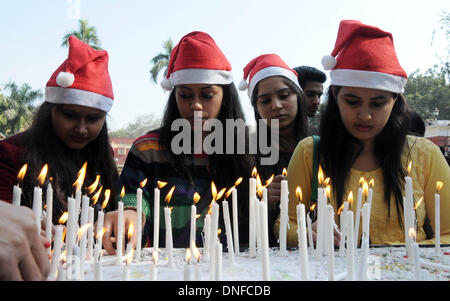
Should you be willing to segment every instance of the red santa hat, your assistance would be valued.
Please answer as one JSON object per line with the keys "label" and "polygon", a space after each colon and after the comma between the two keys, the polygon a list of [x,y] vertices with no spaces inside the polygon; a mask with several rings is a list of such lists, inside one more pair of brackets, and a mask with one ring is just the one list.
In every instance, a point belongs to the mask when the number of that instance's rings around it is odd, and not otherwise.
{"label": "red santa hat", "polygon": [[244,76],[243,80],[239,83],[239,90],[243,91],[247,90],[248,95],[251,99],[253,91],[258,82],[268,77],[275,76],[284,76],[290,80],[301,89],[298,81],[297,72],[289,67],[277,54],[265,54],[257,57],[252,60],[247,64],[243,70],[244,72]]}
{"label": "red santa hat", "polygon": [[104,50],[95,50],[85,43],[72,36],[69,39],[69,54],[67,58],[52,75],[47,83],[45,91],[45,101],[53,103],[68,104],[73,104],[91,107],[107,112],[111,109],[114,98],[111,81],[108,70],[108,62],[109,58],[108,53]]}
{"label": "red santa hat", "polygon": [[171,53],[166,76],[160,84],[166,90],[171,91],[176,85],[183,84],[229,84],[233,82],[231,70],[231,65],[225,56],[210,35],[206,33],[198,31],[194,31],[182,37],[178,44],[173,49]]}
{"label": "red santa hat", "polygon": [[398,93],[402,93],[407,80],[407,75],[399,63],[394,46],[392,34],[376,27],[364,24],[356,20],[341,20],[339,28],[336,43],[331,55],[327,55],[322,58],[322,64],[326,70],[331,70],[330,75],[331,85],[360,87],[378,89]]}

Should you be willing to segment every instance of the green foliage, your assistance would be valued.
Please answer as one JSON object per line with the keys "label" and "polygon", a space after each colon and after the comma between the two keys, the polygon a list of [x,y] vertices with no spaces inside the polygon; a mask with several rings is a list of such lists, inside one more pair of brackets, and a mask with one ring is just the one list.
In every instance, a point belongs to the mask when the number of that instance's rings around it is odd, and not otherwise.
{"label": "green foliage", "polygon": [[153,65],[150,71],[151,79],[155,82],[153,83],[157,83],[157,78],[159,73],[163,70],[165,70],[164,71],[163,75],[166,76],[167,72],[167,68],[169,63],[170,57],[171,52],[173,48],[173,42],[170,38],[163,43],[163,47],[164,51],[160,53],[153,57],[151,61],[152,61]]}
{"label": "green foliage", "polygon": [[100,45],[100,40],[98,36],[96,28],[93,26],[89,26],[87,20],[79,20],[79,26],[78,30],[74,30],[69,32],[64,35],[63,40],[61,46],[67,47],[69,46],[68,41],[70,36],[74,36],[80,40],[84,42],[93,48],[97,50],[102,50],[101,46]]}
{"label": "green foliage", "polygon": [[129,123],[123,128],[110,132],[108,136],[115,138],[137,138],[143,135],[149,131],[157,128],[160,126],[161,120],[154,115],[150,113],[151,114],[146,114],[138,116],[135,121]]}

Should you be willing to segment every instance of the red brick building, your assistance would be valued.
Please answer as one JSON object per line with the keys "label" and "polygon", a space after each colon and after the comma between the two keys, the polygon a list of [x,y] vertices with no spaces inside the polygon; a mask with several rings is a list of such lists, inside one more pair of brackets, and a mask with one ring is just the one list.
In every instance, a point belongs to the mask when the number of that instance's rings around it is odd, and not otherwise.
{"label": "red brick building", "polygon": [[124,165],[126,158],[135,138],[110,138],[110,143],[113,149],[114,153],[114,159],[118,168],[120,173]]}

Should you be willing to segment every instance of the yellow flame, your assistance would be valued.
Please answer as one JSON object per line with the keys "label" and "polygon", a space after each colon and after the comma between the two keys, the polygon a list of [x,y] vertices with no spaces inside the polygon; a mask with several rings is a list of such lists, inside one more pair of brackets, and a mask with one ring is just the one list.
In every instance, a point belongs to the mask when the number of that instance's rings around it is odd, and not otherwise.
{"label": "yellow flame", "polygon": [[325,187],[328,186],[329,182],[330,182],[330,178],[328,177],[323,181],[323,185],[321,186]]}
{"label": "yellow flame", "polygon": [[418,199],[420,200],[416,202],[414,206],[414,210],[416,210],[419,206],[423,200],[423,196],[420,197],[422,198]]}
{"label": "yellow flame", "polygon": [[168,182],[160,181],[158,180],[157,183],[158,188],[161,189],[168,184],[166,183]]}
{"label": "yellow flame", "polygon": [[64,224],[68,219],[68,213],[66,210],[61,216],[59,219],[58,223],[60,224]]}
{"label": "yellow flame", "polygon": [[344,204],[342,204],[338,210],[337,215],[340,215],[342,211],[344,208]]}
{"label": "yellow flame", "polygon": [[256,186],[258,190],[260,187],[262,187],[262,182],[260,177],[258,173],[256,176]]}
{"label": "yellow flame", "polygon": [[441,181],[437,181],[436,184],[436,191],[438,194],[443,185],[443,182]]}
{"label": "yellow flame", "polygon": [[193,198],[194,204],[197,204],[200,199],[200,195],[196,192],[195,191]]}
{"label": "yellow flame", "polygon": [[197,219],[202,215],[200,214],[198,214],[194,217]]}
{"label": "yellow flame", "polygon": [[347,198],[347,201],[349,204],[350,207],[353,202],[353,193],[354,192],[350,191]]}
{"label": "yellow flame", "polygon": [[365,181],[364,177],[361,177],[359,180],[359,187],[363,188],[362,187]]}
{"label": "yellow flame", "polygon": [[48,164],[45,164],[41,170],[41,171],[38,177],[38,181],[40,185],[44,185],[43,184],[47,175],[48,169]]}
{"label": "yellow flame", "polygon": [[174,207],[168,207],[170,211],[170,213],[171,213]]}
{"label": "yellow flame", "polygon": [[282,173],[282,174],[285,178],[287,176],[287,172],[286,168],[283,168]]}
{"label": "yellow flame", "polygon": [[199,262],[201,254],[200,253],[196,245],[194,244],[192,252],[197,261],[198,262]]}
{"label": "yellow flame", "polygon": [[235,188],[235,186],[234,186],[229,189],[228,190],[225,194],[225,199],[228,199],[230,195]]}
{"label": "yellow flame", "polygon": [[314,203],[310,208],[309,212],[310,210],[310,212],[314,211],[314,210],[316,207],[316,203]]}
{"label": "yellow flame", "polygon": [[122,186],[121,193],[120,194],[122,200],[125,194],[125,188],[126,187]]}
{"label": "yellow flame", "polygon": [[226,188],[223,188],[223,189],[219,191],[217,195],[217,199],[215,200],[218,200],[222,197],[226,190]]}
{"label": "yellow flame", "polygon": [[173,194],[175,189],[175,185],[173,186],[172,187],[167,194],[165,198],[165,202],[168,203],[169,203]]}
{"label": "yellow flame", "polygon": [[372,178],[369,182],[369,188],[373,188],[374,186],[374,179]]}
{"label": "yellow flame", "polygon": [[414,240],[416,239],[416,230],[415,232],[414,228],[410,227],[408,233],[410,238]]}
{"label": "yellow flame", "polygon": [[79,241],[83,235],[93,224],[92,223],[88,223],[79,228],[78,233],[77,231],[78,241]]}
{"label": "yellow flame", "polygon": [[234,188],[235,187],[237,187],[243,180],[242,176],[241,178],[240,176],[235,182]]}
{"label": "yellow flame", "polygon": [[362,188],[363,198],[366,199],[367,199],[368,195],[368,191],[369,189],[367,181],[364,181]]}
{"label": "yellow flame", "polygon": [[134,223],[132,222],[130,222],[130,224],[128,228],[128,233],[127,238],[128,236],[128,241],[130,241],[132,236],[133,236],[134,230]]}
{"label": "yellow flame", "polygon": [[104,227],[99,231],[98,232],[96,236],[96,240],[99,240],[102,236],[103,238],[103,234],[106,232],[106,228]]}
{"label": "yellow flame", "polygon": [[254,179],[255,178],[257,174],[257,170],[256,166],[255,166],[252,171],[251,175]]}
{"label": "yellow flame", "polygon": [[103,187],[102,185],[97,192],[92,196],[93,204],[94,205],[96,204],[102,191]]}
{"label": "yellow flame", "polygon": [[221,228],[218,228],[217,233],[217,235],[220,235],[222,232]]}
{"label": "yellow flame", "polygon": [[100,175],[96,175],[96,179],[95,180],[87,189],[88,193],[91,194],[97,189],[100,179]]}
{"label": "yellow flame", "polygon": [[331,186],[329,185],[327,185],[325,189],[325,193],[328,200],[331,198]]}
{"label": "yellow flame", "polygon": [[318,176],[318,184],[321,185],[322,185],[323,181],[324,181],[324,177],[323,170],[321,166],[322,165],[319,165]]}
{"label": "yellow flame", "polygon": [[144,180],[139,183],[141,184],[139,184],[141,188],[145,187],[145,186],[147,183],[147,178],[144,179]]}
{"label": "yellow flame", "polygon": [[104,193],[105,198],[104,199],[103,203],[102,204],[102,209],[106,208],[107,205],[109,201],[110,197],[111,191],[110,189],[106,189]]}
{"label": "yellow flame", "polygon": [[215,184],[212,180],[211,185],[211,191],[213,199],[213,201],[216,200],[217,193],[217,189]]}
{"label": "yellow flame", "polygon": [[297,186],[296,190],[296,194],[297,198],[299,201],[300,203],[302,200],[302,191],[300,186]]}
{"label": "yellow flame", "polygon": [[408,175],[410,175],[411,170],[412,166],[412,161],[410,161],[408,165],[407,170]]}
{"label": "yellow flame", "polygon": [[191,254],[190,248],[187,248],[185,258],[186,262],[188,263],[190,262]]}
{"label": "yellow flame", "polygon": [[25,175],[27,170],[27,166],[29,165],[25,164],[21,167],[21,168],[17,176],[17,178],[19,182],[22,181]]}
{"label": "yellow flame", "polygon": [[268,187],[270,185],[274,178],[274,174],[272,174],[272,176],[267,180],[266,181],[266,185],[265,183],[264,187]]}
{"label": "yellow flame", "polygon": [[77,179],[73,184],[73,185],[75,188],[76,192],[80,191],[83,184],[84,180],[86,174],[87,162],[85,162],[80,170],[79,170]]}

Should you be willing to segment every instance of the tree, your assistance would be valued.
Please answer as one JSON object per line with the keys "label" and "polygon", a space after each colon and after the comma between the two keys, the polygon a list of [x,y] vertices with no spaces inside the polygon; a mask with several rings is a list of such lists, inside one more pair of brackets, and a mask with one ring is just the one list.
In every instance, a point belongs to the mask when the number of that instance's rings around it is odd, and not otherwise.
{"label": "tree", "polygon": [[109,136],[115,138],[137,138],[143,135],[149,131],[155,129],[159,127],[162,120],[154,115],[155,114],[149,113],[151,114],[146,114],[138,116],[135,121],[128,124],[125,127],[109,133]]}
{"label": "tree", "polygon": [[65,35],[63,38],[63,42],[62,42],[61,46],[67,47],[69,46],[68,41],[70,36],[74,36],[80,40],[84,42],[93,48],[97,50],[102,50],[96,28],[93,26],[89,26],[87,20],[81,20],[80,18],[79,22],[79,26],[78,30],[74,30],[67,33]]}
{"label": "tree", "polygon": [[11,81],[3,87],[9,91],[9,96],[6,96],[6,104],[2,104],[6,110],[2,110],[2,117],[4,121],[3,134],[13,134],[18,132],[31,125],[33,112],[35,108],[34,103],[35,101],[43,96],[42,92],[39,90],[34,90],[26,83],[19,87],[15,82]]}
{"label": "tree", "polygon": [[166,76],[167,72],[167,68],[169,63],[170,57],[171,52],[173,48],[173,41],[169,38],[168,40],[163,43],[163,47],[164,51],[159,53],[154,58],[153,56],[152,61],[153,65],[150,71],[151,77],[151,79],[155,82],[153,83],[157,83],[157,78],[159,73],[164,69],[164,71],[163,75]]}

